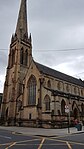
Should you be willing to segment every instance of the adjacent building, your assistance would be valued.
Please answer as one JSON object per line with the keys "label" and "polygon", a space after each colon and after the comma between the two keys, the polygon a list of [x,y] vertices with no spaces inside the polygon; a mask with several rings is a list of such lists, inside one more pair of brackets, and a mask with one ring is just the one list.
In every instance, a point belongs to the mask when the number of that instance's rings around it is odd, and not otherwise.
{"label": "adjacent building", "polygon": [[1,117],[1,107],[2,101],[3,93],[0,93],[0,119]]}
{"label": "adjacent building", "polygon": [[6,124],[11,125],[17,125],[19,124],[23,126],[41,127],[45,127],[49,128],[61,126],[60,125],[68,120],[67,119],[68,113],[70,117],[70,122],[77,118],[82,120],[83,122],[84,120],[84,82],[80,79],[75,78],[50,68],[43,65],[38,62],[34,61],[33,57],[32,56],[32,42],[31,33],[30,36],[28,30],[27,15],[27,11],[26,0],[21,0],[21,4],[15,32],[12,36],[10,45],[9,54],[8,58],[9,57],[6,75],[6,79],[5,79],[3,96],[2,113],[2,118]]}

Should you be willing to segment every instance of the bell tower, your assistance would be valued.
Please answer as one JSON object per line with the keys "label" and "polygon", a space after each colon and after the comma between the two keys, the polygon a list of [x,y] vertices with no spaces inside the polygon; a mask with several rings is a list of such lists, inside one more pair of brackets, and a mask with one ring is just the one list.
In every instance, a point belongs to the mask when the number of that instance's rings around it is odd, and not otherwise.
{"label": "bell tower", "polygon": [[29,37],[28,35],[28,31],[27,18],[27,0],[21,0],[20,8],[18,18],[15,32],[12,36],[11,41],[9,53],[8,65],[7,69],[5,82],[4,85],[3,99],[2,112],[2,117],[4,117],[7,121],[8,119],[13,122],[16,116],[16,109],[17,101],[20,96],[21,99],[22,95],[23,85],[23,80],[29,67],[32,60],[32,48],[31,33]]}

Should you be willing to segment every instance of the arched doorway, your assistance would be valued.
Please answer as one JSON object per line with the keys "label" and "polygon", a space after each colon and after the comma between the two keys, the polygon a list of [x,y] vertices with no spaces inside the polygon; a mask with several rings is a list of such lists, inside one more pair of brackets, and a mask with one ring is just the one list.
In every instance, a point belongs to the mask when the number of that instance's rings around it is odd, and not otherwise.
{"label": "arched doorway", "polygon": [[77,119],[78,117],[78,111],[76,107],[73,111],[74,119]]}
{"label": "arched doorway", "polygon": [[65,107],[66,103],[64,99],[62,99],[61,104],[61,112],[63,116],[65,113]]}

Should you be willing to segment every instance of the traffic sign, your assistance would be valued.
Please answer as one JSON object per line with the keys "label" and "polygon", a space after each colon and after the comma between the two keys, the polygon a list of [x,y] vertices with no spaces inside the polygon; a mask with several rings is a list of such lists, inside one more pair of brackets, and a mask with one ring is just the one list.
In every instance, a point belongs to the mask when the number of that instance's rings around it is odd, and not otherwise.
{"label": "traffic sign", "polygon": [[69,113],[69,108],[66,104],[65,106],[65,112],[68,113]]}

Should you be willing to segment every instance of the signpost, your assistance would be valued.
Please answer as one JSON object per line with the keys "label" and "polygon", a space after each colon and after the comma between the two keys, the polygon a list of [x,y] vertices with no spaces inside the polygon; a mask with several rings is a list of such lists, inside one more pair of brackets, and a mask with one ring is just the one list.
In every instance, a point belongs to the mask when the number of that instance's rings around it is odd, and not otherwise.
{"label": "signpost", "polygon": [[67,113],[68,117],[67,116],[68,120],[68,133],[70,133],[70,113],[69,106],[65,105],[65,112]]}
{"label": "signpost", "polygon": [[65,112],[68,113],[69,113],[69,108],[66,104],[65,106]]}

